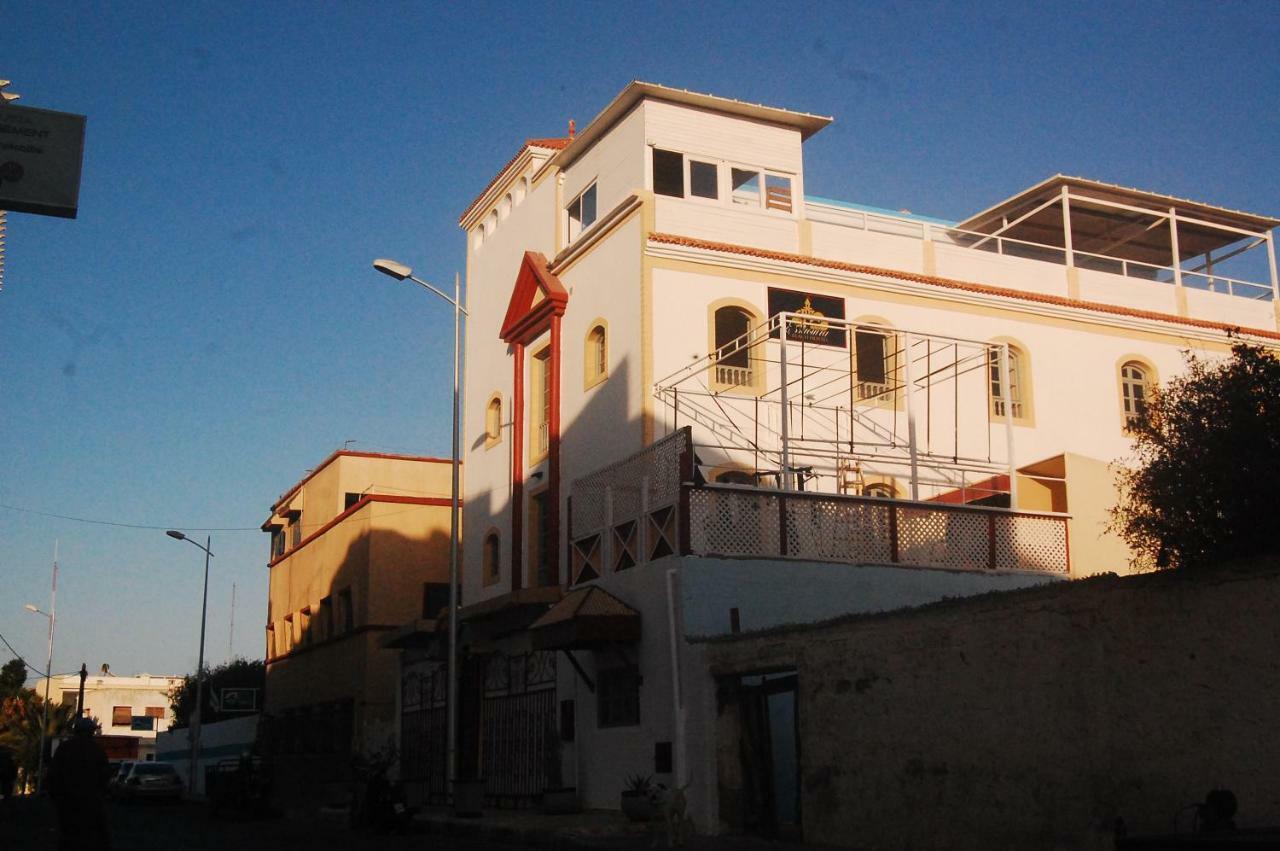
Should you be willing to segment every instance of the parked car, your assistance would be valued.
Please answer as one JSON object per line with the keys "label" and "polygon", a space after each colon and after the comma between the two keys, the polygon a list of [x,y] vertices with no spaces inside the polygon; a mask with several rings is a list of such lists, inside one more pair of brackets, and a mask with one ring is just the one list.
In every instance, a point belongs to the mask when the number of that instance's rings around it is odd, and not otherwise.
{"label": "parked car", "polygon": [[120,797],[123,783],[129,776],[135,765],[139,764],[135,761],[124,761],[119,763],[116,772],[108,779],[107,790],[109,797],[116,798]]}
{"label": "parked car", "polygon": [[183,790],[183,783],[172,764],[158,762],[135,763],[127,778],[123,782],[121,788],[121,796],[123,800],[129,801],[145,799],[176,800],[181,798]]}

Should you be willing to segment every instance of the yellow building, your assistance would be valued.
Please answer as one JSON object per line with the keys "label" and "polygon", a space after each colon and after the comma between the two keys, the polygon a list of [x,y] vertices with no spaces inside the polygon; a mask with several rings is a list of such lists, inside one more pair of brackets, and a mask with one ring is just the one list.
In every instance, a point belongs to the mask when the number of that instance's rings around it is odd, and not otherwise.
{"label": "yellow building", "polygon": [[342,450],[332,454],[273,504],[263,530],[271,534],[269,594],[266,634],[266,689],[264,708],[269,721],[265,736],[276,763],[276,791],[279,798],[321,804],[346,795],[352,756],[372,754],[395,742],[397,658],[379,648],[385,633],[406,622],[433,615],[448,602],[451,467],[449,460]]}

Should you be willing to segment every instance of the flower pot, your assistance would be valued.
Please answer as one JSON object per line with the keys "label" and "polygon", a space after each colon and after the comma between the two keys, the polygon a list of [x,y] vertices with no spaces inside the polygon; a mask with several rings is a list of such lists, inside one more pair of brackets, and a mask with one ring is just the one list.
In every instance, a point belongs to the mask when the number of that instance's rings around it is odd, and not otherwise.
{"label": "flower pot", "polygon": [[621,793],[621,809],[631,822],[646,822],[652,820],[655,812],[655,807],[647,792],[625,791]]}
{"label": "flower pot", "polygon": [[541,812],[550,815],[580,813],[581,808],[575,786],[552,789],[545,789],[542,795]]}
{"label": "flower pot", "polygon": [[454,815],[462,817],[478,817],[482,815],[483,810],[485,787],[484,780],[454,782],[453,799]]}

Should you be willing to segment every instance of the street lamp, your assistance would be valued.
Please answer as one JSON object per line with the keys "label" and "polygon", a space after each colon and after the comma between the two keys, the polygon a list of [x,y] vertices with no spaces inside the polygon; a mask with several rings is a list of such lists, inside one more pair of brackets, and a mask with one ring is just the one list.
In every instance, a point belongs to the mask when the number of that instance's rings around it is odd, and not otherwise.
{"label": "street lamp", "polygon": [[180,541],[186,541],[204,551],[205,557],[201,623],[197,675],[197,689],[194,713],[191,719],[191,747],[189,765],[189,792],[194,796],[196,792],[198,759],[202,719],[202,707],[204,676],[203,660],[205,645],[209,560],[213,555],[210,549],[211,537],[207,536],[206,545],[201,545],[180,531],[169,530],[165,533],[170,537]]}
{"label": "street lamp", "polygon": [[447,756],[447,782],[451,792],[456,781],[457,749],[457,705],[458,701],[457,624],[459,565],[460,386],[459,382],[461,365],[460,338],[463,317],[470,315],[460,302],[460,277],[455,273],[454,294],[452,298],[436,287],[414,276],[411,267],[388,259],[375,259],[372,266],[378,271],[398,280],[408,280],[433,293],[452,305],[454,310],[453,365],[452,456],[450,558],[448,625]]}
{"label": "street lamp", "polygon": [[43,763],[47,739],[49,703],[49,694],[51,675],[51,667],[56,617],[56,585],[57,563],[55,558],[53,577],[53,590],[51,596],[51,612],[47,613],[32,604],[25,604],[24,607],[27,611],[44,616],[49,619],[48,638],[48,651],[46,669],[43,713],[37,771],[37,794],[41,793],[43,786]]}

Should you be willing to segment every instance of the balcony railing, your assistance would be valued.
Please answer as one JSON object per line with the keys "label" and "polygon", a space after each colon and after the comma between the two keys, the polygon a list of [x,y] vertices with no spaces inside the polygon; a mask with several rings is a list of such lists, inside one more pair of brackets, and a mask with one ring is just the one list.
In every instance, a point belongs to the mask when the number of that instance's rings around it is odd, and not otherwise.
{"label": "balcony railing", "polygon": [[1021,570],[1065,574],[1069,572],[1068,515],[938,503],[799,492],[731,485],[695,485],[691,431],[687,426],[628,458],[573,482],[570,507],[571,581],[582,582],[674,554],[910,566],[982,571]]}

